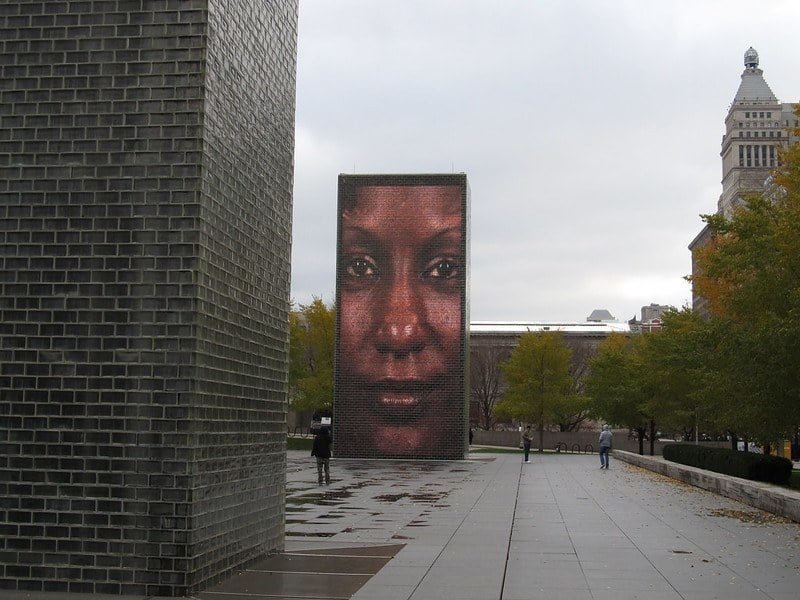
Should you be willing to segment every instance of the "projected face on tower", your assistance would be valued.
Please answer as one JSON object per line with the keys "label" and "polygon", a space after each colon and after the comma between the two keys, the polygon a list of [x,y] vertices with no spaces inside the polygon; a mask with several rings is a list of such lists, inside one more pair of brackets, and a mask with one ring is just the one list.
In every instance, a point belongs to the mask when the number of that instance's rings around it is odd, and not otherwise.
{"label": "projected face on tower", "polygon": [[338,299],[338,358],[335,419],[337,454],[353,456],[448,458],[457,455],[464,436],[464,296],[465,292],[464,187],[456,185],[359,185],[340,195],[340,242],[337,267]]}

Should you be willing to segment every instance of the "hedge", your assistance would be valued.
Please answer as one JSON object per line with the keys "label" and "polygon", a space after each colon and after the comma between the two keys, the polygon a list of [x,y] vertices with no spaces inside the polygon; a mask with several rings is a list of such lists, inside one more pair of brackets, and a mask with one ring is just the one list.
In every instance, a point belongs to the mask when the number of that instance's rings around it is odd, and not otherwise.
{"label": "hedge", "polygon": [[666,460],[724,474],[757,481],[762,481],[786,486],[792,474],[792,462],[786,458],[738,451],[722,448],[718,448],[676,443],[663,446],[663,456]]}

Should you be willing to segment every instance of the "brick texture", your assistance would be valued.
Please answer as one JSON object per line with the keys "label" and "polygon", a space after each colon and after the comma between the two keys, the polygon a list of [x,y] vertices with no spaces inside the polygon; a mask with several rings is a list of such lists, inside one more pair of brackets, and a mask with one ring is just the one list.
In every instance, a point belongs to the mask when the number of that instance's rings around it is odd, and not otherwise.
{"label": "brick texture", "polygon": [[0,432],[0,589],[119,594],[181,595],[204,588],[259,557],[282,548],[284,520],[286,387],[297,16],[297,0],[142,0],[3,1],[0,5]]}
{"label": "brick texture", "polygon": [[468,445],[468,399],[467,392],[469,300],[469,189],[465,173],[455,174],[340,174],[338,179],[337,336],[333,423],[335,456],[348,457],[455,460],[464,458]]}

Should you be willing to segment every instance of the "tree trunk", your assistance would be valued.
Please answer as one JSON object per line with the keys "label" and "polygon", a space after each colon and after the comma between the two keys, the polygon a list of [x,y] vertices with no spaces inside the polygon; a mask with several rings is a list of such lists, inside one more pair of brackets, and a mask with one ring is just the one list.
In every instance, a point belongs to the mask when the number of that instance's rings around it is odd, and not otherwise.
{"label": "tree trunk", "polygon": [[539,447],[538,449],[539,453],[543,453],[543,423],[540,422],[538,432],[539,430]]}
{"label": "tree trunk", "polygon": [[644,427],[639,427],[635,429],[638,439],[638,451],[639,455],[644,455],[644,435],[646,431]]}
{"label": "tree trunk", "polygon": [[655,423],[652,418],[650,421],[650,457],[655,455],[654,449],[655,443],[655,436],[656,432],[655,427]]}

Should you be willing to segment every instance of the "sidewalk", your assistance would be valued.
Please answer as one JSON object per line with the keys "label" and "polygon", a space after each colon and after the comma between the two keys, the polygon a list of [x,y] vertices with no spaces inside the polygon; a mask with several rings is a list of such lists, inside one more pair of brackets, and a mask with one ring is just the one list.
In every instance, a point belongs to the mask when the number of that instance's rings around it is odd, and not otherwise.
{"label": "sidewalk", "polygon": [[[531,464],[522,464],[521,454],[471,454],[469,460],[449,462],[379,461],[333,459],[331,486],[317,486],[315,467],[306,452],[288,452],[286,552],[263,561],[221,585],[195,596],[201,600],[324,600],[352,598],[356,600],[631,600],[796,600],[800,593],[800,525],[785,519],[612,458],[610,471],[600,470],[597,455],[533,454]],[[55,600],[74,596],[0,594],[0,598]]]}
{"label": "sidewalk", "polygon": [[[797,599],[800,588],[800,526],[728,499],[612,459],[612,469],[601,472],[596,455],[534,454],[532,463],[523,465],[519,454],[472,454],[469,460],[449,463],[345,460],[333,460],[333,484],[318,488],[313,465],[304,453],[289,453],[286,555],[302,561],[325,555],[374,551],[386,564],[370,572],[330,573],[321,568],[300,574],[272,571],[263,564],[249,586],[208,591],[199,595],[202,600],[264,600],[271,598],[402,600],[552,600],[711,600]],[[307,588],[270,591],[262,585],[279,580],[291,584],[293,576]],[[323,583],[312,591],[309,587],[314,579]]]}

